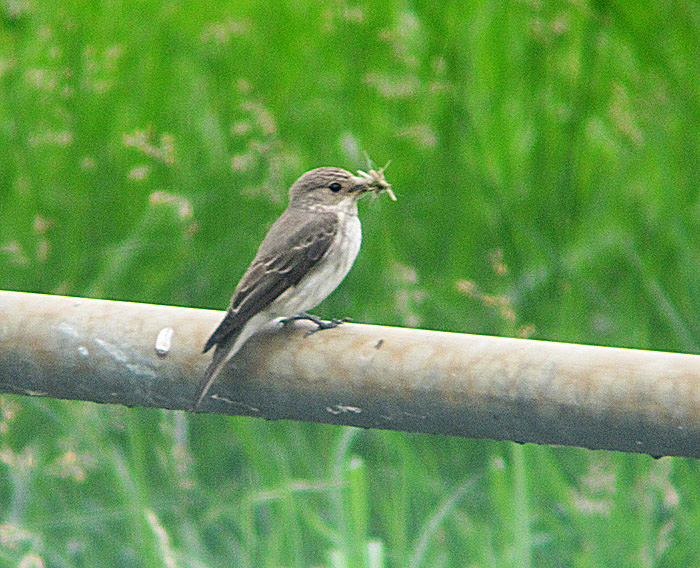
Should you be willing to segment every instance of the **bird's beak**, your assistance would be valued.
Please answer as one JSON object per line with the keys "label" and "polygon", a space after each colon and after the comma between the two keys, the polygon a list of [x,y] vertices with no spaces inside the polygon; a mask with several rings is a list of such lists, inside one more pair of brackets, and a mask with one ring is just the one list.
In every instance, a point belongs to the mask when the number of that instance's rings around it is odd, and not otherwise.
{"label": "bird's beak", "polygon": [[357,181],[358,190],[364,192],[373,192],[377,194],[387,192],[390,198],[394,201],[396,201],[396,197],[392,190],[390,185],[385,178],[383,173],[385,168],[382,168],[378,170],[370,170],[366,172],[359,170],[357,176],[354,176]]}

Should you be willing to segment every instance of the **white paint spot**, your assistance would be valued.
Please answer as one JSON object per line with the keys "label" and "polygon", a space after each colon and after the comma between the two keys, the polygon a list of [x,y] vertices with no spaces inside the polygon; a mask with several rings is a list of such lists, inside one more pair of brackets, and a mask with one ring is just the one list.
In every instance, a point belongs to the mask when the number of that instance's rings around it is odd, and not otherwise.
{"label": "white paint spot", "polygon": [[162,358],[166,357],[170,350],[172,345],[172,339],[174,335],[174,331],[172,327],[167,327],[160,330],[157,335],[155,343],[155,350],[158,357]]}

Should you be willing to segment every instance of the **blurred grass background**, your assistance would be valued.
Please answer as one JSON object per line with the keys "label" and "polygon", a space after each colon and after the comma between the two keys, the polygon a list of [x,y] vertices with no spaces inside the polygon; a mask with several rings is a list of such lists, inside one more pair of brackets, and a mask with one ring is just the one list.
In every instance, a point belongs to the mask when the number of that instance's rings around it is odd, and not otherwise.
{"label": "blurred grass background", "polygon": [[[322,164],[365,169],[364,151],[380,164],[392,159],[387,175],[400,199],[363,202],[364,247],[348,279],[316,312],[363,322],[696,353],[700,344],[700,6],[694,2],[613,1],[361,2],[113,2],[0,0],[0,288],[222,309],[267,228],[285,206],[287,187],[300,173]],[[700,556],[700,468],[697,461],[373,431],[1,396],[0,401],[0,565],[30,567],[116,566],[139,567],[620,567],[693,566]]]}

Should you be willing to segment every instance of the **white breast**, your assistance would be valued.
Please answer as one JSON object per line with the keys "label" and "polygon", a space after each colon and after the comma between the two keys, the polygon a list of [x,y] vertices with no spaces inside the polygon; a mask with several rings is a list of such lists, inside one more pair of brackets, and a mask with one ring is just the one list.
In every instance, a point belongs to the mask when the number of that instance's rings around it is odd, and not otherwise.
{"label": "white breast", "polygon": [[361,225],[357,215],[341,213],[338,233],[328,250],[317,266],[294,288],[288,290],[279,297],[274,303],[274,310],[278,316],[291,316],[304,311],[310,310],[322,302],[329,294],[333,292],[346,276],[355,261],[361,245]]}

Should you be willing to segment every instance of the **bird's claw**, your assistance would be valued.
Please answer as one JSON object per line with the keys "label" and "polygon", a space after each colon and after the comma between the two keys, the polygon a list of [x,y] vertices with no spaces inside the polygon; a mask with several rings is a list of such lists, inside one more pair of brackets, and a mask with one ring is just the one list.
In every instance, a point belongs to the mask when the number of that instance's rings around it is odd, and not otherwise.
{"label": "bird's claw", "polygon": [[308,320],[314,323],[317,327],[306,334],[309,335],[313,334],[321,330],[330,329],[337,327],[342,324],[353,320],[350,318],[334,318],[330,320],[324,320],[311,314],[305,313],[301,313],[301,314],[282,320],[283,326],[292,321]]}
{"label": "bird's claw", "polygon": [[347,322],[352,321],[352,318],[334,318],[330,320],[319,320],[314,322],[317,326],[316,328],[307,332],[307,335],[310,335],[322,330],[335,328]]}

